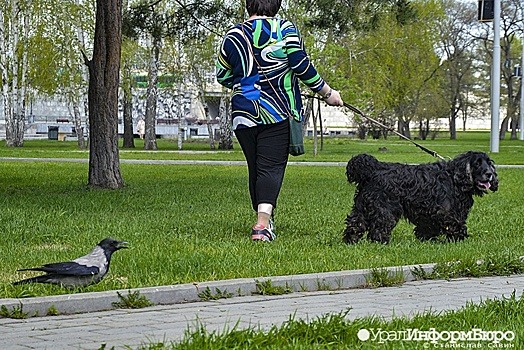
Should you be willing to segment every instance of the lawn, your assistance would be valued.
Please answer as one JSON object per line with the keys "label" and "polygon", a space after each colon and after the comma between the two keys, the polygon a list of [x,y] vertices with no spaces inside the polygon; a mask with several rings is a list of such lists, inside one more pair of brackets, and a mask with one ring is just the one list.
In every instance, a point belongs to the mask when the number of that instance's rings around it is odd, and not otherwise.
{"label": "lawn", "polygon": [[[380,160],[400,162],[430,162],[436,160],[413,144],[396,136],[392,136],[387,139],[373,140],[374,139],[361,140],[344,137],[340,138],[325,137],[322,148],[320,137],[318,141],[318,153],[314,156],[313,149],[313,141],[311,137],[305,139],[306,154],[299,157],[291,157],[291,161],[328,161],[347,162],[351,155],[362,153],[375,154]],[[178,151],[178,144],[176,140],[164,139],[157,139],[158,151],[143,151],[143,140],[135,139],[135,149],[120,149],[120,159],[135,159],[180,160],[194,159],[203,160],[240,160],[244,159],[239,147],[236,142],[232,151],[209,152],[210,148],[206,141],[194,139],[184,142],[182,151]],[[0,157],[59,158],[88,158],[88,150],[78,150],[76,142],[70,141],[65,142],[44,140],[26,141],[23,148],[7,148],[4,141],[0,141]],[[490,137],[489,132],[458,132],[457,140],[449,140],[449,136],[445,133],[439,133],[435,140],[417,140],[416,142],[436,152],[444,157],[453,157],[466,150],[473,150],[489,152],[490,148]],[[500,153],[490,155],[499,164],[524,164],[524,145],[522,141],[509,140],[509,133],[507,139],[500,142]],[[379,152],[379,148],[386,148],[387,152]]]}
{"label": "lawn", "polygon": [[[87,188],[87,163],[2,161],[0,169],[0,200],[3,209],[0,214],[4,237],[0,242],[0,298],[87,292],[245,277],[256,277],[451,261],[511,261],[524,255],[524,241],[521,237],[524,205],[519,184],[524,175],[524,169],[499,168],[500,188],[498,192],[477,199],[467,222],[471,237],[460,243],[420,243],[413,237],[411,224],[402,221],[395,229],[391,243],[386,246],[364,242],[350,247],[341,242],[344,219],[351,207],[354,186],[347,183],[342,166],[289,166],[276,213],[278,239],[270,244],[255,244],[249,240],[249,230],[255,218],[249,207],[247,188],[247,169],[243,166],[203,165],[160,165],[120,164],[126,187],[115,191],[94,190]],[[128,241],[132,248],[115,253],[108,276],[99,284],[71,292],[56,286],[40,285],[11,286],[11,282],[29,276],[30,272],[16,272],[20,268],[37,266],[44,263],[68,260],[87,253],[99,241],[108,236]],[[436,160],[409,143],[395,139],[362,141],[342,139],[325,139],[324,148],[316,157],[311,154],[312,144],[308,139],[308,154],[291,160],[346,162],[352,155],[362,152],[374,154],[380,159],[401,162],[430,162]],[[240,151],[209,153],[205,144],[194,142],[186,145],[195,152],[176,152],[176,142],[159,140],[160,152],[122,150],[120,157],[130,159],[182,159],[243,160]],[[87,157],[86,151],[78,151],[72,142],[44,141],[27,141],[22,149],[0,148],[0,157],[54,158]],[[423,144],[445,156],[453,156],[469,149],[489,151],[489,135],[485,133],[463,134],[457,142],[441,138]],[[500,153],[492,155],[497,164],[524,164],[523,142],[501,141]],[[378,152],[378,147],[387,147],[387,153]]]}

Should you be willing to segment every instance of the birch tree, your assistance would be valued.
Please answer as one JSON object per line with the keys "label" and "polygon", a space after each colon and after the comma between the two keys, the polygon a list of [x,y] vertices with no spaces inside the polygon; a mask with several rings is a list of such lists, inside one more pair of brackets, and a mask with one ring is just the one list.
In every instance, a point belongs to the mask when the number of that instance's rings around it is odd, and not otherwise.
{"label": "birch tree", "polygon": [[77,0],[58,0],[38,1],[34,0],[32,4],[31,31],[24,48],[28,57],[28,67],[27,78],[30,83],[27,94],[31,98],[44,98],[49,96],[64,103],[69,109],[78,138],[78,144],[79,148],[85,148],[84,127],[87,121],[87,84],[88,78],[87,69],[83,64],[81,50],[90,51],[85,44],[85,37],[92,37],[93,29],[92,23],[85,14],[94,14],[94,9],[89,2],[84,4]]}
{"label": "birch tree", "polygon": [[206,118],[209,137],[209,141],[210,149],[214,150],[215,148],[214,138],[212,126],[212,121],[207,108],[205,100],[205,91],[208,89],[209,73],[213,72],[214,64],[214,59],[213,42],[215,38],[214,35],[210,35],[206,40],[192,40],[186,44],[185,56],[189,70],[186,74],[190,77],[198,91],[198,98],[200,103],[204,108],[203,114]]}
{"label": "birch tree", "polygon": [[129,37],[137,40],[142,39],[146,44],[146,48],[149,54],[147,65],[147,73],[148,81],[146,97],[144,150],[157,150],[158,148],[156,141],[156,121],[158,94],[159,62],[164,38],[166,34],[170,19],[166,12],[165,5],[159,1],[152,2],[144,1],[137,2],[139,3],[132,4],[126,13],[126,33]]}
{"label": "birch tree", "polygon": [[230,103],[226,100],[229,99],[225,96],[221,96],[219,104],[219,113],[218,113],[220,128],[220,133],[219,148],[223,150],[228,150],[233,149],[233,131],[231,125],[230,117],[231,113],[230,108]]}
{"label": "birch tree", "polygon": [[133,55],[135,55],[137,51],[137,44],[132,38],[124,38],[122,48],[122,73],[121,77],[122,95],[123,117],[124,130],[123,137],[123,148],[135,148],[133,130],[133,95],[134,79],[132,74],[133,60]]}
{"label": "birch tree", "polygon": [[0,62],[2,93],[3,103],[6,125],[6,145],[9,147],[22,147],[24,142],[25,122],[26,92],[27,59],[26,40],[29,30],[29,17],[31,0],[4,0],[0,2],[3,11],[0,14]]}
{"label": "birch tree", "polygon": [[476,4],[470,4],[454,0],[448,0],[444,3],[446,15],[439,27],[439,38],[440,44],[438,48],[442,63],[441,68],[444,76],[442,94],[447,102],[449,111],[448,115],[450,139],[456,139],[457,135],[457,129],[456,124],[458,116],[468,108],[468,98],[467,94],[473,82],[473,77],[474,65],[473,54],[475,46],[475,41],[471,33],[472,24],[476,21]]}

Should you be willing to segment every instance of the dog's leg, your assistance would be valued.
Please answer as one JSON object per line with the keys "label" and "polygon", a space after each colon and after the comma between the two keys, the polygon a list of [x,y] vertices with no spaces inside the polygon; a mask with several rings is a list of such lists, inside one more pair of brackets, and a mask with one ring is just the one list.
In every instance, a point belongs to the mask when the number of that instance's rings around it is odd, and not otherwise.
{"label": "dog's leg", "polygon": [[363,236],[366,230],[365,222],[361,216],[353,213],[348,215],[345,221],[346,225],[343,235],[343,241],[348,244],[353,244],[358,242]]}
{"label": "dog's leg", "polygon": [[384,244],[388,244],[391,238],[391,234],[399,219],[390,212],[386,210],[382,209],[378,209],[375,216],[373,220],[368,220],[368,240]]}
{"label": "dog's leg", "polygon": [[380,227],[372,225],[376,227],[370,227],[367,238],[371,241],[384,244],[388,244],[391,238],[391,233],[396,224],[397,223],[393,221],[387,224],[384,220]]}
{"label": "dog's leg", "polygon": [[426,241],[434,239],[438,237],[440,233],[440,229],[437,225],[433,224],[424,224],[418,223],[416,227],[414,229],[414,233],[417,238],[421,241]]}
{"label": "dog's leg", "polygon": [[443,229],[443,232],[446,236],[449,242],[456,242],[461,241],[468,237],[469,235],[467,232],[467,227],[465,224],[461,224],[457,223],[458,224],[450,225],[448,226]]}

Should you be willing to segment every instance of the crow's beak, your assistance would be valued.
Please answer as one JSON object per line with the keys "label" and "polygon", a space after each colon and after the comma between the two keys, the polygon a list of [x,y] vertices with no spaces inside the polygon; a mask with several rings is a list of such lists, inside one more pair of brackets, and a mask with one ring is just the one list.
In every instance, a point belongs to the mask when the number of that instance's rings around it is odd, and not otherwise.
{"label": "crow's beak", "polygon": [[126,245],[128,245],[128,242],[124,241],[119,241],[117,245],[117,249],[127,249],[130,248]]}

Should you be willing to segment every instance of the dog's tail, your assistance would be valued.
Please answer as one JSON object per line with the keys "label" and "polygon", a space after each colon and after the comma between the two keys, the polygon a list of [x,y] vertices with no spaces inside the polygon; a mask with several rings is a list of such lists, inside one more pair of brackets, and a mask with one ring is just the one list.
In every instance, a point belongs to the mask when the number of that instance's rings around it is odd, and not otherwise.
{"label": "dog's tail", "polygon": [[380,163],[376,158],[370,155],[366,154],[360,154],[352,157],[349,161],[346,167],[346,175],[349,182],[356,183],[360,183],[364,182],[369,179],[374,170],[378,168]]}

